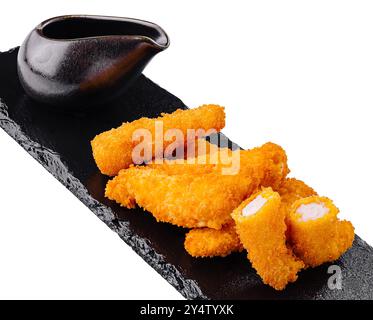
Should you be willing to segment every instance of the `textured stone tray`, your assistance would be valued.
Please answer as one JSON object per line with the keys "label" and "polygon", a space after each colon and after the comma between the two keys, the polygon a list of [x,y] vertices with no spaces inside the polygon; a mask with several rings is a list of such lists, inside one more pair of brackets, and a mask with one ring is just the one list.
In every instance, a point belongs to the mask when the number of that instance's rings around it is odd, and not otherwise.
{"label": "textured stone tray", "polygon": [[234,254],[227,258],[201,259],[193,259],[184,251],[183,244],[185,231],[172,225],[155,222],[151,215],[139,209],[129,210],[120,207],[104,198],[104,188],[107,178],[100,174],[93,161],[89,142],[98,133],[119,125],[124,121],[130,121],[143,116],[156,116],[163,112],[172,112],[178,108],[187,108],[179,99],[142,76],[119,101],[107,106],[105,110],[94,112],[88,115],[76,114],[51,113],[28,98],[19,84],[16,69],[16,58],[18,49],[0,54],[0,126],[103,221],[186,298],[231,299],[373,299],[373,249],[357,236],[353,247],[337,263],[342,269],[342,290],[330,290],[326,283],[331,274],[327,274],[328,265],[302,272],[297,282],[288,286],[285,291],[278,292],[263,284],[246,259],[244,254]]}

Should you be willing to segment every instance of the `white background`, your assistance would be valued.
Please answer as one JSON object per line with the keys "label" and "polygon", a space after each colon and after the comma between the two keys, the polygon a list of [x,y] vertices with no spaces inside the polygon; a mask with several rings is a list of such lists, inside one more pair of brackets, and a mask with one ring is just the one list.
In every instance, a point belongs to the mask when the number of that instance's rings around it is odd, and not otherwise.
{"label": "white background", "polygon": [[[341,210],[341,216],[353,221],[357,233],[373,245],[372,223],[373,219],[372,201],[373,161],[372,141],[373,71],[373,3],[369,1],[186,1],[119,1],[115,0],[25,1],[14,0],[0,2],[0,50],[4,51],[21,43],[29,30],[44,19],[57,15],[76,13],[128,16],[149,20],[160,24],[168,33],[171,39],[171,47],[152,61],[145,71],[147,76],[179,97],[190,107],[205,103],[216,103],[226,106],[227,125],[223,132],[246,149],[270,141],[281,144],[287,151],[293,176],[303,179],[321,194],[331,197]],[[0,129],[0,298],[63,298],[178,299],[182,296],[155,272],[69,192],[52,177],[10,138]]]}

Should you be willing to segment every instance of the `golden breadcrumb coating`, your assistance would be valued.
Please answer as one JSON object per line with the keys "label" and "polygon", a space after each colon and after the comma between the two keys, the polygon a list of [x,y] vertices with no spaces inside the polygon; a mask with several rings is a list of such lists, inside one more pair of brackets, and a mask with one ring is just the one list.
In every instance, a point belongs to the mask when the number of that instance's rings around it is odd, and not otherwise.
{"label": "golden breadcrumb coating", "polygon": [[262,171],[264,175],[261,179],[261,186],[267,187],[278,188],[283,182],[290,171],[287,164],[287,156],[285,150],[280,146],[271,142],[268,142],[261,146],[242,153],[241,159],[240,172],[241,176],[251,176],[253,172],[258,171],[258,168],[267,168],[266,170]]}
{"label": "golden breadcrumb coating", "polygon": [[185,165],[180,167],[170,165],[143,166],[133,167],[120,171],[119,175],[107,184],[106,197],[117,202],[123,206],[131,208],[136,204],[153,214],[158,221],[168,222],[182,227],[193,228],[207,227],[215,229],[219,229],[225,224],[231,220],[230,214],[241,202],[261,186],[271,184],[277,185],[281,184],[287,174],[286,155],[282,148],[274,144],[268,143],[261,147],[248,151],[243,160],[239,174],[233,175],[224,175],[218,167],[214,169],[196,173],[193,166]]}
{"label": "golden breadcrumb coating", "polygon": [[[151,131],[154,146],[155,132],[155,125],[156,121],[162,121],[163,125],[163,131],[165,132],[170,129],[180,129],[183,134],[185,144],[187,140],[187,129],[197,129],[209,130],[212,129],[219,131],[225,126],[225,115],[224,108],[216,105],[204,105],[196,109],[184,110],[179,109],[170,114],[164,114],[160,117],[152,119],[148,118],[142,118],[129,123],[125,123],[118,128],[107,131],[96,136],[91,143],[93,152],[93,156],[99,169],[102,173],[110,176],[114,176],[122,169],[128,168],[133,162],[132,156],[132,152],[134,145],[132,138],[133,133],[138,129],[145,129]],[[171,141],[164,141],[163,147],[165,148],[173,142]],[[154,157],[154,147],[152,156]]]}
{"label": "golden breadcrumb coating", "polygon": [[238,171],[233,173],[239,175],[243,178],[256,176],[261,182],[261,186],[270,186],[276,188],[283,184],[285,178],[289,172],[287,164],[287,157],[284,149],[273,143],[269,142],[261,146],[250,150],[242,150],[232,151],[226,148],[218,148],[208,143],[208,149],[213,148],[213,152],[196,156],[193,163],[187,162],[191,159],[181,160],[179,159],[166,161],[162,164],[149,164],[149,167],[159,169],[172,175],[179,174],[190,174],[199,175],[209,173],[223,173],[223,169],[231,166],[230,160],[233,152],[237,152],[239,156],[238,166],[239,165]]}
{"label": "golden breadcrumb coating", "polygon": [[[163,163],[157,163],[151,162],[146,165],[152,168],[160,169],[172,175],[175,174],[201,174],[210,173],[215,170],[217,164],[231,156],[232,150],[228,148],[221,148],[216,145],[211,143],[205,139],[197,139],[193,141],[188,141],[185,147],[184,158],[170,159],[165,158]],[[188,155],[188,147],[193,153]]]}
{"label": "golden breadcrumb coating", "polygon": [[[354,239],[354,226],[348,221],[338,219],[337,215],[339,211],[332,201],[325,197],[312,196],[307,198],[301,199],[297,201],[293,204],[290,212],[288,221],[290,229],[289,230],[290,242],[296,255],[308,266],[315,267],[324,263],[336,260],[351,247]],[[321,217],[315,218],[314,220],[302,221],[302,216],[298,211],[299,207],[308,204],[322,204],[329,211]]]}
{"label": "golden breadcrumb coating", "polygon": [[290,209],[291,205],[297,200],[310,196],[317,195],[316,191],[310,187],[302,181],[294,178],[288,178],[284,180],[284,181],[277,190],[281,197],[282,204],[286,206],[286,209]]}
{"label": "golden breadcrumb coating", "polygon": [[290,224],[288,220],[288,217],[292,204],[296,201],[302,198],[308,197],[314,195],[318,194],[310,187],[302,181],[294,178],[288,178],[284,180],[284,181],[276,191],[278,191],[281,197],[281,204],[283,208],[286,212],[286,223],[288,227],[286,231],[286,236],[288,240],[290,227],[289,226]]}
{"label": "golden breadcrumb coating", "polygon": [[[285,233],[286,229],[285,218],[285,212],[281,206],[281,199],[279,194],[270,188],[265,188],[244,201],[238,208],[233,211],[232,216],[236,224],[236,229],[240,239],[244,247],[248,252],[248,258],[251,262],[253,267],[264,282],[277,290],[283,290],[289,282],[294,282],[297,278],[297,273],[304,267],[304,263],[295,257],[292,251],[287,247]],[[242,215],[246,206],[253,202],[259,195],[267,201],[253,214],[246,216]]]}
{"label": "golden breadcrumb coating", "polygon": [[149,211],[158,221],[167,222],[180,226],[190,228],[206,227],[219,229],[231,220],[230,213],[241,201],[258,188],[260,180],[247,178],[243,179],[238,175],[233,176],[211,173],[199,176],[190,174],[170,175],[166,172],[145,166],[132,167],[121,171],[118,176],[108,182],[106,189],[106,197],[117,202],[123,206],[130,208],[136,203],[145,210]]}
{"label": "golden breadcrumb coating", "polygon": [[244,249],[236,232],[234,223],[232,220],[229,224],[223,226],[221,230],[217,230],[209,228],[199,228],[190,230],[186,235],[184,246],[187,252],[194,257],[224,257],[234,252],[238,252]]}

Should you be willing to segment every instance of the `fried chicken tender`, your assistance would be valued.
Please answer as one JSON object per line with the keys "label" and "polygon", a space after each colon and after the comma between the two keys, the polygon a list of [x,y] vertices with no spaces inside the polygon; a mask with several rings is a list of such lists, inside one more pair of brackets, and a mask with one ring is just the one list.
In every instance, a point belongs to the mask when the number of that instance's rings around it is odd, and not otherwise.
{"label": "fried chicken tender", "polygon": [[[202,129],[206,131],[213,129],[219,132],[225,125],[225,115],[224,108],[216,105],[204,105],[196,109],[184,110],[179,109],[170,114],[164,114],[160,117],[151,119],[149,118],[142,118],[129,123],[125,123],[118,128],[107,131],[96,136],[91,143],[93,152],[93,156],[98,167],[102,173],[111,176],[117,175],[120,170],[127,168],[133,163],[132,152],[134,147],[133,134],[137,129],[146,129],[151,133],[152,139],[152,157],[156,156],[154,147],[155,141],[155,127],[157,121],[161,121],[163,125],[163,131],[178,129],[183,133],[184,145],[187,141],[188,136],[187,129]],[[164,150],[174,141],[164,141],[163,146]]]}
{"label": "fried chicken tender", "polygon": [[128,208],[133,208],[136,203],[145,210],[149,211],[158,221],[167,222],[183,227],[192,228],[207,227],[219,230],[224,225],[231,221],[230,213],[246,197],[257,189],[261,181],[255,177],[242,179],[238,174],[233,176],[211,173],[199,176],[190,174],[170,175],[166,172],[145,166],[134,166],[119,172],[118,176],[107,183],[105,196]]}
{"label": "fried chicken tender", "polygon": [[[242,250],[242,245],[235,230],[233,219],[232,222],[222,228],[222,230],[217,230],[206,228],[194,229],[187,233],[184,245],[188,253],[195,257],[205,257],[226,256],[234,252]],[[289,207],[292,203],[300,198],[309,196],[315,194],[314,190],[301,181],[293,178],[287,178],[280,185],[279,190],[282,200],[281,204]],[[213,168],[213,164],[207,165],[213,161],[207,158],[207,163],[204,167],[201,165],[197,167],[189,165],[189,167],[193,168],[193,173],[198,174],[202,172],[210,172]],[[184,172],[185,169],[174,163],[174,165],[168,165],[166,171],[173,174]],[[226,163],[222,158],[227,155],[230,156],[229,152],[233,152],[230,150],[227,151],[221,148],[216,148],[211,152],[219,152],[223,153],[218,158],[219,163]],[[269,144],[265,147],[274,149],[279,146]],[[242,154],[253,152],[251,151],[241,150]],[[286,164],[286,159],[283,155],[281,158]],[[209,151],[210,146],[204,149]],[[186,165],[186,171],[190,171]],[[259,150],[257,147],[255,151]]]}
{"label": "fried chicken tender", "polygon": [[172,175],[179,174],[189,174],[198,175],[216,172],[224,173],[223,169],[232,166],[234,154],[236,151],[238,159],[236,161],[238,166],[238,170],[231,173],[239,175],[243,178],[248,177],[258,176],[262,186],[270,186],[274,188],[279,188],[282,184],[289,171],[287,164],[287,156],[283,148],[276,144],[269,142],[259,147],[249,150],[237,150],[233,151],[227,148],[219,148],[207,143],[207,150],[209,150],[206,154],[198,155],[193,159],[193,163],[189,158],[185,160],[181,159],[165,161],[163,164],[149,164],[151,168],[159,169]]}
{"label": "fried chicken tender", "polygon": [[354,226],[348,221],[338,219],[337,214],[340,212],[330,199],[325,197],[311,196],[311,197],[300,199],[293,204],[288,218],[290,242],[296,255],[303,260],[307,266],[315,267],[324,263],[337,260],[341,255],[351,247],[354,239]]}
{"label": "fried chicken tender", "polygon": [[277,190],[281,197],[281,205],[286,212],[286,223],[288,227],[286,231],[286,237],[288,240],[289,236],[290,228],[289,215],[292,204],[296,201],[300,199],[315,195],[318,195],[314,190],[302,181],[294,178],[288,178],[284,180],[284,181]]}
{"label": "fried chicken tender", "polygon": [[242,153],[240,169],[239,175],[244,176],[250,176],[261,168],[266,168],[266,170],[262,171],[264,174],[261,180],[261,186],[266,187],[278,188],[283,182],[290,171],[287,164],[287,156],[285,151],[280,145],[269,142],[261,146]]}
{"label": "fried chicken tender", "polygon": [[253,267],[264,282],[277,290],[283,290],[289,282],[293,282],[298,278],[297,273],[304,267],[304,263],[295,256],[290,248],[287,247],[285,234],[286,230],[285,217],[286,213],[281,204],[281,199],[279,194],[270,188],[266,188],[261,191],[253,195],[244,201],[238,208],[233,211],[232,216],[236,224],[236,229],[240,239],[244,247],[248,252],[248,258],[251,262]]}
{"label": "fried chicken tender", "polygon": [[248,151],[243,160],[239,174],[233,175],[223,175],[218,165],[204,170],[196,172],[194,166],[184,165],[164,165],[133,167],[120,171],[119,175],[109,182],[106,189],[106,197],[117,202],[123,206],[133,208],[136,203],[141,207],[150,212],[159,221],[168,222],[182,227],[193,228],[207,227],[219,230],[225,224],[231,220],[230,214],[241,202],[261,186],[274,185],[280,185],[287,174],[286,155],[282,148],[270,143],[258,148]]}
{"label": "fried chicken tender", "polygon": [[229,224],[223,226],[221,230],[217,230],[209,228],[199,228],[190,230],[186,235],[184,246],[187,252],[194,257],[225,257],[234,252],[238,252],[244,249],[236,232],[234,223],[232,220]]}
{"label": "fried chicken tender", "polygon": [[294,178],[288,178],[284,180],[284,181],[277,190],[281,197],[282,204],[286,207],[287,210],[290,210],[291,205],[297,200],[310,196],[317,195],[316,191],[302,181]]}
{"label": "fried chicken tender", "polygon": [[[211,143],[205,139],[195,139],[197,140],[188,142],[185,149],[185,158],[171,159],[165,158],[162,163],[157,163],[151,162],[146,165],[151,168],[159,169],[172,175],[179,174],[197,174],[195,175],[210,173],[214,171],[217,163],[223,159],[224,159],[232,154],[232,150],[228,148],[219,148],[218,146]],[[188,152],[188,148],[193,149],[193,156],[187,157]]]}

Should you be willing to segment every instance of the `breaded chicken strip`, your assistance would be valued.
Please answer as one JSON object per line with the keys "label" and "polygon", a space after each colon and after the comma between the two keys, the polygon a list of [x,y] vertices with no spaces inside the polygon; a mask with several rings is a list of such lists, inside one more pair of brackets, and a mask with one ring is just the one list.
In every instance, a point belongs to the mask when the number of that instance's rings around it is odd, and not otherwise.
{"label": "breaded chicken strip", "polygon": [[260,168],[268,168],[263,171],[264,175],[261,180],[261,186],[267,187],[278,188],[283,182],[290,171],[287,164],[287,157],[286,153],[282,147],[274,143],[268,142],[261,146],[242,153],[241,160],[240,170],[239,174],[243,177],[246,176],[250,176]]}
{"label": "breaded chicken strip", "polygon": [[[218,162],[230,155],[233,151],[228,148],[220,148],[216,145],[212,144],[205,139],[197,139],[193,142],[188,142],[185,151],[185,158],[175,159],[164,159],[163,163],[147,163],[148,167],[161,170],[171,175],[180,174],[204,174],[213,172]],[[187,159],[188,148],[193,149],[193,155]]]}
{"label": "breaded chicken strip", "polygon": [[[128,168],[133,162],[132,151],[136,144],[133,140],[133,133],[138,129],[146,129],[151,133],[153,149],[152,157],[154,157],[154,146],[156,137],[155,132],[156,122],[161,121],[163,126],[163,131],[178,129],[183,133],[184,145],[188,139],[187,129],[202,129],[206,131],[213,129],[219,132],[225,125],[225,115],[224,108],[216,105],[204,105],[198,108],[187,110],[178,110],[170,114],[164,114],[160,117],[152,119],[148,118],[142,118],[129,123],[125,123],[118,128],[107,131],[96,136],[91,143],[94,158],[98,167],[102,173],[110,176],[114,176],[122,169]],[[164,150],[172,141],[164,141],[163,146]]]}
{"label": "breaded chicken strip", "polygon": [[285,234],[286,230],[285,217],[286,214],[281,205],[281,199],[279,194],[270,188],[267,188],[253,195],[242,203],[238,208],[233,211],[232,216],[236,224],[236,229],[240,239],[244,247],[248,252],[248,258],[251,262],[253,267],[264,282],[277,290],[283,290],[289,282],[294,282],[297,278],[297,273],[304,267],[304,263],[295,257],[292,251],[287,247]]}
{"label": "breaded chicken strip", "polygon": [[312,196],[317,194],[314,190],[302,181],[294,178],[288,178],[284,180],[284,181],[276,191],[278,191],[281,197],[281,205],[286,212],[286,222],[287,226],[286,235],[287,239],[289,238],[290,224],[288,220],[291,207],[294,202],[302,198]]}
{"label": "breaded chicken strip", "polygon": [[189,228],[207,227],[215,229],[219,229],[231,220],[230,214],[241,202],[261,186],[274,185],[280,185],[287,174],[286,156],[283,149],[273,144],[268,144],[248,152],[245,156],[238,175],[223,175],[219,167],[196,174],[192,166],[187,165],[175,166],[169,165],[133,167],[120,171],[119,175],[107,184],[106,197],[117,202],[123,206],[131,208],[136,204],[153,214],[157,220]]}
{"label": "breaded chicken strip", "polygon": [[206,227],[219,229],[231,220],[230,214],[239,203],[258,188],[261,181],[255,177],[242,179],[239,175],[230,176],[213,173],[205,174],[200,176],[187,174],[171,175],[161,170],[143,166],[139,166],[120,171],[119,175],[112,180],[108,182],[106,189],[106,197],[117,202],[125,207],[132,208],[136,203],[145,210],[149,211],[158,221],[167,222],[183,227],[191,228]]}
{"label": "breaded chicken strip", "polygon": [[227,148],[222,148],[212,147],[208,143],[208,148],[214,148],[212,152],[195,157],[192,162],[188,159],[182,161],[178,160],[172,160],[166,161],[162,164],[150,164],[149,166],[156,169],[159,169],[172,175],[179,174],[191,174],[198,175],[210,173],[224,173],[223,169],[229,167],[234,160],[230,160],[234,157],[233,153],[237,152],[238,158],[238,171],[233,173],[239,175],[243,178],[256,176],[260,174],[259,178],[262,186],[270,186],[274,188],[279,188],[283,183],[285,178],[289,172],[287,164],[287,157],[285,151],[279,145],[269,142],[259,147],[249,150],[239,150],[233,151]]}
{"label": "breaded chicken strip", "polygon": [[[242,246],[240,242],[234,226],[234,222],[232,222],[222,228],[222,230],[217,230],[206,228],[198,229],[194,229],[187,233],[186,238],[185,247],[188,253],[195,257],[206,257],[225,256],[240,250]],[[291,206],[296,200],[316,194],[314,190],[303,182],[294,178],[286,178],[278,189],[278,191],[281,197],[281,204],[288,213]]]}
{"label": "breaded chicken strip", "polygon": [[354,228],[349,221],[339,220],[337,216],[339,210],[329,199],[324,197],[313,196],[296,201],[292,206],[288,221],[290,229],[289,232],[290,242],[296,255],[303,260],[307,266],[315,267],[324,263],[337,260],[341,255],[351,247],[354,239]]}
{"label": "breaded chicken strip", "polygon": [[234,252],[238,252],[244,249],[236,232],[234,223],[232,220],[229,224],[223,226],[221,230],[217,230],[209,228],[200,228],[189,231],[186,235],[184,246],[187,252],[194,257],[224,257]]}
{"label": "breaded chicken strip", "polygon": [[302,198],[308,197],[310,196],[317,195],[316,191],[310,187],[302,181],[294,178],[288,178],[284,180],[284,181],[277,190],[281,197],[282,204],[286,207],[287,210],[290,210],[291,205],[296,201]]}

